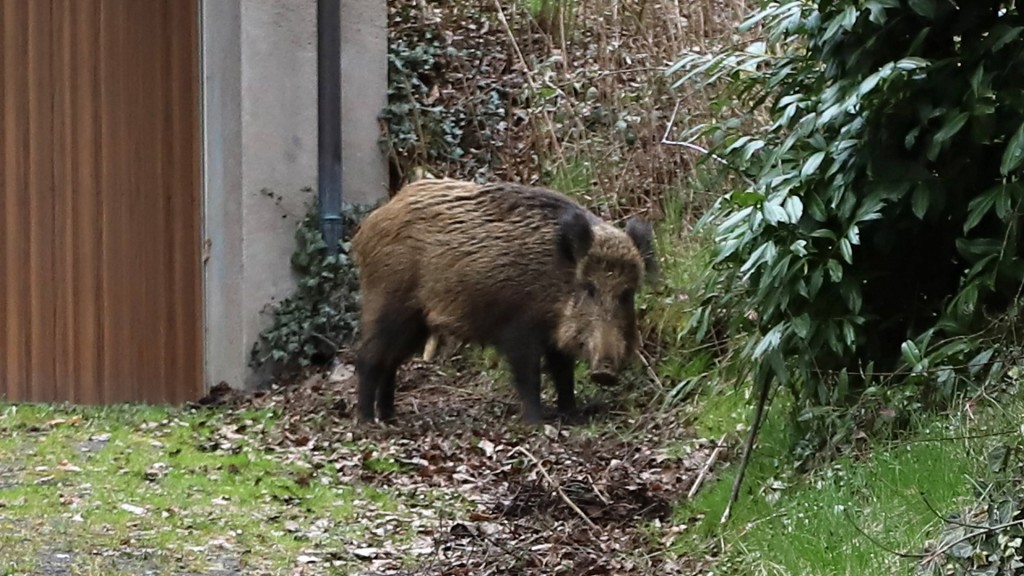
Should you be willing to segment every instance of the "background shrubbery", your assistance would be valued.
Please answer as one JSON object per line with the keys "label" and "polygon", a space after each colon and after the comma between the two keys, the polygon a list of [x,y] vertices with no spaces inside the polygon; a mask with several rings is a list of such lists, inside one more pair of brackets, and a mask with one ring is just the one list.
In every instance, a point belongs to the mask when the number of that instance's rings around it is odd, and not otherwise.
{"label": "background shrubbery", "polygon": [[[1012,2],[929,0],[734,2],[502,0],[434,0],[390,3],[390,100],[381,117],[393,191],[423,173],[482,181],[507,180],[543,184],[575,195],[607,219],[640,212],[655,220],[664,277],[659,289],[640,298],[646,377],[657,381],[656,400],[672,405],[692,397],[697,421],[717,435],[735,428],[752,391],[768,390],[775,404],[791,407],[784,431],[773,423],[771,442],[790,444],[773,454],[772,468],[824,472],[813,481],[831,488],[806,500],[813,507],[846,496],[845,478],[865,478],[847,466],[881,440],[899,439],[942,409],[1013,400],[1020,356],[1018,329],[1024,265],[1020,260],[1024,149],[1024,20]],[[297,368],[320,362],[355,333],[353,283],[343,258],[326,265],[312,219],[300,239],[296,268],[307,279],[296,297],[278,307],[257,359]],[[1020,510],[1018,443],[1005,439],[1004,467],[979,474],[975,523],[991,528],[963,540],[925,564],[956,573],[1019,573],[1019,523]],[[795,480],[760,463],[758,498]],[[963,522],[948,522],[935,550],[965,536]],[[905,462],[895,455],[881,460],[895,479]],[[976,454],[963,452],[955,469],[970,470]],[[825,525],[835,521],[817,510],[804,516]],[[732,557],[741,567],[755,557],[744,551]],[[931,478],[947,489],[963,479]],[[921,454],[957,454],[951,447]]]}
{"label": "background shrubbery", "polygon": [[[819,438],[843,443],[882,420],[904,420],[921,406],[941,406],[955,396],[995,381],[1015,358],[1015,331],[1024,265],[1019,256],[1024,144],[1024,77],[1017,72],[1024,56],[1021,20],[1012,3],[878,0],[862,2],[792,2],[767,4],[743,24],[743,29],[761,28],[761,41],[739,49],[685,56],[675,67],[683,82],[696,81],[730,98],[738,110],[765,110],[769,123],[749,130],[746,116],[724,116],[700,127],[718,153],[749,177],[750,184],[732,188],[707,217],[714,226],[716,264],[703,279],[711,288],[694,328],[698,337],[706,331],[709,317],[723,309],[732,311],[734,334],[751,333],[741,357],[756,366],[755,379],[785,384],[797,402],[799,420],[807,425],[821,424]],[[836,410],[857,412],[858,423],[835,419]],[[751,327],[742,311],[754,311],[756,319]]]}

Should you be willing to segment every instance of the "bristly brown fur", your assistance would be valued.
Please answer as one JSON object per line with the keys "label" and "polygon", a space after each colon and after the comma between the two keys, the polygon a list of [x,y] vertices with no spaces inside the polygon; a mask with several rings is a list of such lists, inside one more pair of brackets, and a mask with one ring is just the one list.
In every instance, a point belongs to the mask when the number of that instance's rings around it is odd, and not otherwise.
{"label": "bristly brown fur", "polygon": [[[507,347],[510,340],[526,338],[541,353],[576,355],[619,361],[636,345],[631,299],[645,272],[645,261],[633,239],[622,230],[604,222],[565,195],[547,189],[507,183],[484,185],[448,179],[428,179],[409,184],[364,220],[352,241],[354,261],[360,269],[364,329],[369,340],[367,357],[390,355],[383,372],[412,353],[406,347],[421,348],[427,332],[444,334],[460,341]],[[566,214],[582,227],[587,245],[577,262],[560,249],[564,239],[559,236]],[[377,328],[383,321],[396,331],[394,317],[416,325],[415,338],[403,336],[402,346],[388,348]],[[591,295],[590,300],[580,297],[581,289]]]}

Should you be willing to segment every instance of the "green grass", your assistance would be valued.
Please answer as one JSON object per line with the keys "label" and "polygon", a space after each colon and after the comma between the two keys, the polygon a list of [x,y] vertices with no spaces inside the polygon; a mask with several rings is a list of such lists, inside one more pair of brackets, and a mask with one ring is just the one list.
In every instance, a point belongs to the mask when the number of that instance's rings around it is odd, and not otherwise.
{"label": "green grass", "polygon": [[[962,439],[988,431],[1014,429],[1024,408],[1018,405],[999,414],[990,409],[982,417],[983,427],[962,417],[934,417],[911,437],[899,443],[876,446],[864,459],[845,457],[823,470],[802,477],[787,472],[787,432],[782,412],[770,416],[745,478],[745,488],[727,527],[718,525],[732,486],[734,466],[692,502],[681,505],[676,513],[679,521],[691,524],[691,529],[677,540],[676,553],[699,554],[717,541],[722,548],[715,574],[805,574],[809,575],[912,574],[914,566],[870,542],[850,520],[890,549],[919,553],[927,540],[935,536],[941,523],[920,494],[942,514],[949,514],[968,501],[975,486],[972,480],[982,474],[987,450],[998,438]],[[714,412],[701,420],[715,419]]]}
{"label": "green grass", "polygon": [[[311,550],[344,557],[351,542],[367,538],[375,515],[395,512],[397,495],[370,486],[336,483],[329,465],[316,470],[303,452],[280,450],[256,444],[261,432],[278,416],[271,410],[229,415],[216,411],[174,411],[148,407],[123,407],[99,409],[0,404],[0,563],[11,575],[38,569],[55,554],[70,553],[83,573],[109,574],[112,566],[102,554],[125,549],[156,551],[164,559],[154,565],[167,570],[167,558],[183,569],[202,571],[224,559],[275,573],[294,565],[296,557]],[[366,468],[388,470],[397,466],[393,461],[375,460]]]}

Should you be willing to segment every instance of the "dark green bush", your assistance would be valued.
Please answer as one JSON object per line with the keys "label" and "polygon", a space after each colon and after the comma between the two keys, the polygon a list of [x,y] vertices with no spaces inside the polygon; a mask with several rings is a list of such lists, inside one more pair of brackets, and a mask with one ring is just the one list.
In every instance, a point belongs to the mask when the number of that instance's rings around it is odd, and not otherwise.
{"label": "dark green bush", "polygon": [[1024,135],[1024,20],[1013,2],[928,0],[819,1],[765,3],[741,28],[763,27],[764,42],[716,55],[686,55],[669,71],[719,89],[730,110],[766,110],[769,118],[763,129],[750,131],[737,117],[728,117],[693,130],[713,141],[713,151],[748,176],[751,184],[724,194],[703,223],[715,226],[716,262],[705,276],[708,296],[690,328],[699,336],[708,330],[709,318],[724,307],[753,327],[741,356],[754,367],[755,381],[788,384],[806,419],[881,393],[898,382],[917,391],[905,407],[948,399],[965,383],[998,374],[1002,367],[999,343],[981,335],[993,318],[1015,318],[1024,271],[1020,235]]}

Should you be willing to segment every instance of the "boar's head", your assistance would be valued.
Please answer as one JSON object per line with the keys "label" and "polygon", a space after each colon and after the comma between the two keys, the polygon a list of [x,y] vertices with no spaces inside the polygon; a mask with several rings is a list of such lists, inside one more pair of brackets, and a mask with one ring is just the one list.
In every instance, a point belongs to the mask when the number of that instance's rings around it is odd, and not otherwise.
{"label": "boar's head", "polygon": [[656,272],[652,230],[649,224],[638,218],[628,219],[624,231],[581,211],[571,210],[563,214],[558,222],[557,247],[561,256],[575,268],[571,297],[567,298],[558,322],[556,338],[559,348],[585,358],[590,364],[592,379],[602,385],[617,382],[617,374],[634,353],[637,341],[635,294],[645,278],[653,278]]}

